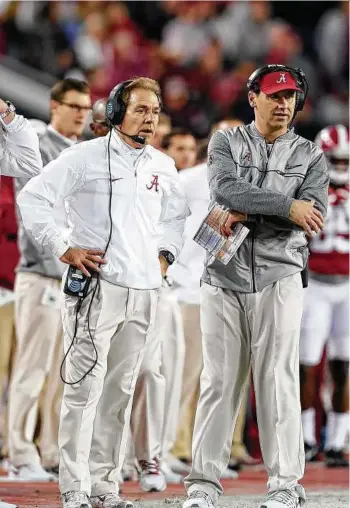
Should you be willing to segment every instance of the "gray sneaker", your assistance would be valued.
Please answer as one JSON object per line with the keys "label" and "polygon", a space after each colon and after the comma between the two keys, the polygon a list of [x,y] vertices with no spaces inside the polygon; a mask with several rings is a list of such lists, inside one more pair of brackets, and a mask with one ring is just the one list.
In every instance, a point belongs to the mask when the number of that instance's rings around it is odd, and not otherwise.
{"label": "gray sneaker", "polygon": [[270,492],[267,499],[259,508],[298,508],[306,501],[303,498],[303,489],[301,492],[301,486],[297,486],[297,487],[289,489]]}
{"label": "gray sneaker", "polygon": [[62,493],[61,499],[62,497],[63,508],[92,508],[88,497],[86,493],[87,492],[75,491],[70,491],[63,494]]}
{"label": "gray sneaker", "polygon": [[92,508],[133,508],[133,504],[129,501],[125,501],[121,499],[118,495],[113,493],[97,496],[91,496],[90,499]]}
{"label": "gray sneaker", "polygon": [[215,506],[213,502],[213,501],[209,495],[202,491],[193,491],[188,497],[183,504],[182,508],[214,508]]}

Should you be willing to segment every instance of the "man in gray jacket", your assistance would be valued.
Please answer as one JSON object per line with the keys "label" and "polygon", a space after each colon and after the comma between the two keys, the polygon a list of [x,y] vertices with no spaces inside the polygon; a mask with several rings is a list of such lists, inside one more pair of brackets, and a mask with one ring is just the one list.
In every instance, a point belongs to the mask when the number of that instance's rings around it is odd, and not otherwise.
{"label": "man in gray jacket", "polygon": [[[58,429],[59,409],[62,390],[59,381],[59,370],[62,357],[62,330],[60,308],[60,282],[65,266],[48,250],[37,244],[25,229],[20,216],[18,233],[20,257],[15,284],[15,316],[17,335],[17,349],[9,397],[9,452],[11,467],[9,475],[14,480],[28,480],[47,481],[56,478],[52,474],[58,466]],[[40,151],[44,165],[57,158],[62,151],[76,143],[83,131],[91,105],[89,87],[85,82],[74,79],[64,79],[53,86],[50,99],[51,123],[38,132]],[[40,456],[34,441],[34,434],[37,421],[39,399],[47,377],[46,388],[41,408]],[[17,178],[16,183],[17,194],[28,182],[28,178]],[[65,219],[61,211],[58,223],[63,230]]]}
{"label": "man in gray jacket", "polygon": [[268,472],[268,498],[261,508],[298,508],[305,499],[304,489],[297,481],[303,477],[305,459],[302,433],[299,391],[299,339],[303,297],[302,290],[308,251],[306,235],[320,232],[326,212],[329,177],[324,155],[319,147],[294,133],[290,126],[297,111],[302,109],[307,91],[307,81],[301,70],[275,65],[258,69],[248,80],[248,100],[255,113],[255,121],[248,125],[214,133],[208,151],[208,177],[212,201],[227,208],[227,217],[221,225],[222,232],[230,235],[232,223],[242,221],[251,231],[227,266],[216,260],[207,259],[201,285],[201,322],[204,365],[201,376],[201,388],[194,429],[192,470],[185,483],[189,496],[183,508],[209,508],[216,506],[219,495],[223,492],[219,477],[229,461],[233,430],[245,388],[249,367],[251,362],[257,402],[257,412],[261,447],[265,466]]}

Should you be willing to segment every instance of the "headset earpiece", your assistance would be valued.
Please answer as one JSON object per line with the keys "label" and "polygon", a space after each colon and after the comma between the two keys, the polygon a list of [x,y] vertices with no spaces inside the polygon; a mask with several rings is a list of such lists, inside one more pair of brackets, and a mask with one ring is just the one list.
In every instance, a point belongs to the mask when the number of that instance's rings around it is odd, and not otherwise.
{"label": "headset earpiece", "polygon": [[106,117],[111,125],[119,125],[122,123],[126,110],[126,106],[122,100],[122,96],[126,86],[132,82],[132,80],[127,80],[115,86],[112,90],[109,96],[106,106]]}

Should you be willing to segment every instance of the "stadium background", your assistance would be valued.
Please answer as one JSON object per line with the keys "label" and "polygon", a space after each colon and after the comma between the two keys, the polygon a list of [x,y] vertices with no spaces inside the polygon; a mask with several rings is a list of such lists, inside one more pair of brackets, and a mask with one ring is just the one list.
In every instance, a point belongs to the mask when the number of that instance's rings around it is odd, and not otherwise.
{"label": "stadium background", "polygon": [[[0,96],[15,103],[19,112],[30,118],[49,122],[49,89],[58,79],[69,76],[84,79],[90,84],[93,100],[106,96],[116,83],[137,75],[147,75],[160,81],[163,94],[164,110],[171,118],[173,126],[188,128],[198,140],[207,138],[213,123],[225,117],[235,117],[249,123],[253,116],[246,99],[246,80],[255,68],[266,63],[281,63],[302,68],[306,73],[310,86],[310,93],[304,111],[298,115],[295,125],[296,131],[312,141],[317,133],[325,125],[338,123],[349,124],[348,113],[349,91],[348,83],[349,65],[349,2],[299,2],[171,1],[106,2],[102,1],[61,1],[57,2],[1,1],[0,9]],[[17,257],[15,243],[11,240],[6,247],[6,257],[1,253],[0,285],[11,288]],[[14,217],[0,215],[1,228],[15,238]],[[11,184],[4,180],[0,195],[0,207],[11,199]],[[251,450],[258,445],[256,427],[251,427],[247,437],[251,442]],[[242,485],[242,492],[253,492],[247,479]],[[252,477],[253,483],[262,485],[261,478]],[[339,487],[335,476],[327,480]],[[1,238],[0,252],[4,252],[2,242]],[[25,488],[22,495],[29,497]]]}
{"label": "stadium background", "polygon": [[252,70],[265,63],[281,63],[301,67],[307,75],[310,85],[310,93],[304,113],[298,115],[296,129],[311,140],[320,128],[329,123],[348,123],[348,70],[349,2],[327,2],[303,1],[299,2],[177,1],[170,0],[158,2],[152,1],[118,2],[91,1],[11,2],[1,1],[0,21],[0,95],[12,100],[20,110],[29,116],[49,121],[48,107],[49,89],[58,77],[82,76],[91,84],[93,99],[106,96],[116,83],[132,76],[145,75],[158,79],[162,85],[165,111],[171,116],[174,126],[188,127],[199,139],[208,135],[212,123],[224,116],[236,116],[245,121],[251,121],[252,112],[247,103],[245,83]]}

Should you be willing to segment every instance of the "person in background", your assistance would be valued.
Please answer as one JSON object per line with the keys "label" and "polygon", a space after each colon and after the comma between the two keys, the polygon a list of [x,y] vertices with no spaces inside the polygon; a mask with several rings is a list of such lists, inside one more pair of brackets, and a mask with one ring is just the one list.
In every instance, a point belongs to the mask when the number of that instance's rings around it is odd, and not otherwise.
{"label": "person in background", "polygon": [[169,116],[162,112],[161,111],[159,119],[159,123],[156,130],[154,138],[152,141],[152,146],[157,149],[162,150],[162,141],[165,135],[169,134],[172,128],[171,120]]}
{"label": "person in background", "polygon": [[92,108],[91,117],[92,115],[91,121],[89,125],[91,130],[95,137],[99,137],[107,135],[109,132],[109,126],[105,117],[107,99],[103,98],[104,99],[99,99],[94,102]]}
{"label": "person in background", "polygon": [[[172,294],[169,279],[165,279],[160,295],[153,334],[154,338],[146,352],[136,386],[131,420],[136,459],[140,467],[140,488],[145,491],[163,491],[166,487],[166,482],[173,483],[180,483],[184,477],[173,472],[167,461],[167,456],[175,441],[178,418],[184,357],[185,353],[182,322],[180,309]],[[162,151],[174,159],[176,169],[180,171],[186,163],[194,165],[196,157],[196,140],[189,132],[181,129],[177,129],[165,135],[162,141]],[[156,450],[153,454],[159,456],[160,471],[156,472],[153,462],[139,461],[145,449]]]}
{"label": "person in background", "polygon": [[349,147],[349,130],[346,126],[339,124],[326,127],[319,132],[315,140],[324,152],[328,160],[330,171],[330,183],[328,201],[328,214],[322,234],[312,239],[309,244],[311,253],[309,261],[310,279],[306,294],[301,331],[300,354],[301,400],[303,429],[306,460],[311,461],[317,456],[319,449],[316,439],[315,409],[316,383],[316,366],[320,363],[325,345],[327,343],[327,358],[333,385],[333,391],[331,399],[331,410],[327,416],[325,455],[326,467],[348,467],[349,463],[343,454],[349,427]]}
{"label": "person in background", "polygon": [[171,157],[174,159],[177,170],[179,171],[193,166],[195,162],[196,156],[197,144],[196,139],[191,132],[186,129],[180,128],[175,128],[163,137],[161,145],[161,149]]}
{"label": "person in background", "polygon": [[[62,390],[59,376],[60,364],[62,360],[62,329],[60,307],[60,282],[65,266],[48,250],[39,245],[26,230],[20,214],[18,214],[18,243],[20,256],[15,283],[15,316],[17,336],[17,347],[9,393],[9,456],[10,464],[9,477],[13,480],[24,481],[49,481],[57,478],[59,458],[58,451],[58,422]],[[58,82],[52,87],[50,96],[51,123],[39,135],[39,143],[41,155],[44,165],[57,158],[61,152],[77,143],[83,132],[91,105],[89,87],[85,82],[69,78]],[[41,422],[39,445],[39,452],[34,439],[35,430],[38,418],[39,397],[42,401],[40,406]],[[15,187],[18,194],[28,181],[26,178],[16,179]],[[59,227],[64,228],[65,219],[62,215],[59,219]]]}

